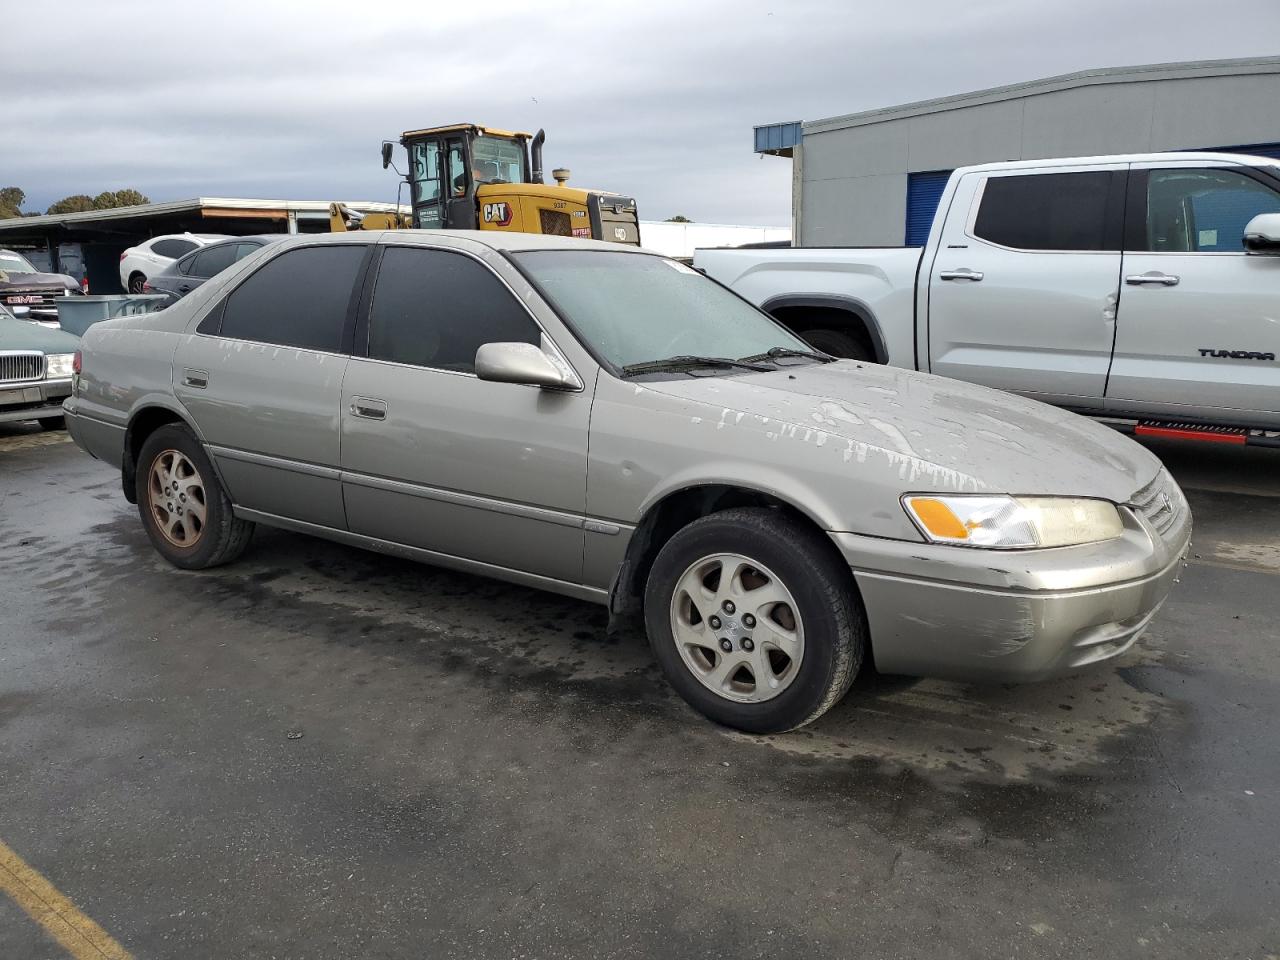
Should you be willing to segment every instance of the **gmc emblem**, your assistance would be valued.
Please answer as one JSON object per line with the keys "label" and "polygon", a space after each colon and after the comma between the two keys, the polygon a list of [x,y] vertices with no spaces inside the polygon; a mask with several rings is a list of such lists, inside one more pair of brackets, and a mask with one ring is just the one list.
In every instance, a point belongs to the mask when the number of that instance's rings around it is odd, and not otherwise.
{"label": "gmc emblem", "polygon": [[16,295],[7,297],[7,302],[11,304],[37,304],[42,302],[42,297],[38,295]]}

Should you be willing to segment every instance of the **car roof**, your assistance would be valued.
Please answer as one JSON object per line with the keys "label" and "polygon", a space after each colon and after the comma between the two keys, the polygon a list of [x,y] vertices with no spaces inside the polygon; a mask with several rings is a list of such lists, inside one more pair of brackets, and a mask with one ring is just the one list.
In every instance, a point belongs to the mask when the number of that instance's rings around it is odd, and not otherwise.
{"label": "car roof", "polygon": [[1203,164],[1235,164],[1276,166],[1277,159],[1240,153],[1201,151],[1171,151],[1169,152],[1107,155],[1076,157],[1059,157],[1010,161],[994,161],[957,168],[964,173],[1044,168],[1068,166],[1085,166],[1111,164],[1185,162]]}
{"label": "car roof", "polygon": [[570,237],[490,230],[433,230],[407,229],[405,230],[365,231],[361,230],[333,233],[316,233],[285,235],[289,244],[334,242],[339,243],[371,243],[401,241],[424,243],[438,240],[455,247],[458,241],[481,245],[497,251],[572,250],[603,252],[637,253],[653,256],[655,251],[626,244]]}

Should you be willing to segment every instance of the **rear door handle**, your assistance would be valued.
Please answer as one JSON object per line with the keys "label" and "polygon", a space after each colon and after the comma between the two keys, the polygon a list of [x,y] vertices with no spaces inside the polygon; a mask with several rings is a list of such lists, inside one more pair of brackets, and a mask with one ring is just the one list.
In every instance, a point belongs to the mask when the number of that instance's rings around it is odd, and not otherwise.
{"label": "rear door handle", "polygon": [[358,417],[377,420],[385,420],[387,412],[387,405],[385,401],[379,399],[358,397],[353,397],[349,407],[351,414]]}
{"label": "rear door handle", "polygon": [[1130,275],[1125,277],[1126,284],[1135,285],[1155,284],[1167,286],[1177,285],[1181,279],[1177,276],[1164,274],[1157,271],[1154,271],[1139,275]]}
{"label": "rear door handle", "polygon": [[944,270],[939,273],[940,280],[967,280],[976,282],[984,279],[984,273],[966,268],[961,268],[953,270]]}
{"label": "rear door handle", "polygon": [[189,368],[184,368],[183,375],[183,383],[187,386],[199,389],[205,389],[208,385],[209,375],[206,371]]}

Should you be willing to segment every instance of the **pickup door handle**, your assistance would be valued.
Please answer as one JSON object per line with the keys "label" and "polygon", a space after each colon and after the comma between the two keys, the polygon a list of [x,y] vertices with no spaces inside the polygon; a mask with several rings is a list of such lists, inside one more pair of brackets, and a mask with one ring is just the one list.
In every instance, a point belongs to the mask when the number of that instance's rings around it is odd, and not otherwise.
{"label": "pickup door handle", "polygon": [[385,401],[378,399],[358,397],[354,397],[351,402],[349,408],[352,415],[364,418],[378,420],[385,420],[387,412],[387,405]]}
{"label": "pickup door handle", "polygon": [[944,270],[939,273],[940,280],[967,280],[976,282],[981,281],[984,277],[984,273],[966,268],[951,270]]}
{"label": "pickup door handle", "polygon": [[183,375],[183,383],[187,386],[199,389],[205,389],[208,385],[209,375],[206,371],[189,368],[184,368]]}
{"label": "pickup door handle", "polygon": [[1126,284],[1134,285],[1157,284],[1167,286],[1173,286],[1178,284],[1180,280],[1179,276],[1169,275],[1154,271],[1139,275],[1130,275],[1125,277]]}

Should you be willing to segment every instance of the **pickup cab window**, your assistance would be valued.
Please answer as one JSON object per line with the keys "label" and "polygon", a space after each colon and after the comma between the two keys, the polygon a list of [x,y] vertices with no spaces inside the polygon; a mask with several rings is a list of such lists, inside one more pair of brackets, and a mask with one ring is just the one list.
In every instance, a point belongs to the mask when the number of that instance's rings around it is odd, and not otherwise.
{"label": "pickup cab window", "polygon": [[1130,248],[1156,252],[1244,252],[1243,235],[1247,223],[1257,214],[1280,212],[1280,194],[1244,174],[1219,168],[1187,169],[1152,169],[1147,176],[1147,206],[1145,246]]}
{"label": "pickup cab window", "polygon": [[1124,173],[1115,171],[1086,171],[1080,172],[1001,176],[991,176],[985,181],[973,229],[973,236],[1001,246],[1024,250],[1081,251],[1119,250]]}

